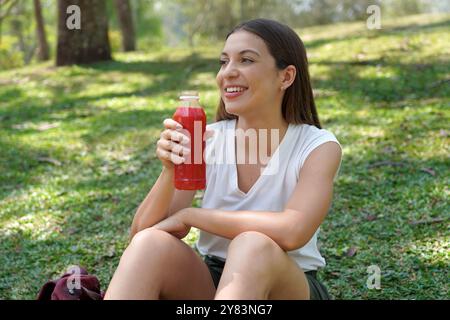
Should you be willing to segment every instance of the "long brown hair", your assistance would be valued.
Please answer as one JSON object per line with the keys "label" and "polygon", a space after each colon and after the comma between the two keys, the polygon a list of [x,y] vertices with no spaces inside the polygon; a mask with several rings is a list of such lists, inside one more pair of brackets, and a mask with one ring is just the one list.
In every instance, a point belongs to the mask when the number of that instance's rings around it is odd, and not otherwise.
{"label": "long brown hair", "polygon": [[[292,64],[297,70],[295,79],[291,86],[285,90],[285,92],[282,103],[282,113],[284,118],[288,123],[299,124],[308,124],[313,125],[320,129],[321,127],[314,100],[313,93],[310,81],[306,51],[303,43],[297,34],[289,27],[276,21],[267,19],[254,19],[237,25],[226,37],[226,39],[235,32],[242,30],[252,33],[260,37],[264,41],[275,60],[277,68],[281,70]],[[233,119],[237,119],[236,115],[231,114],[226,111],[224,103],[221,98],[219,104],[216,114],[216,121]]]}

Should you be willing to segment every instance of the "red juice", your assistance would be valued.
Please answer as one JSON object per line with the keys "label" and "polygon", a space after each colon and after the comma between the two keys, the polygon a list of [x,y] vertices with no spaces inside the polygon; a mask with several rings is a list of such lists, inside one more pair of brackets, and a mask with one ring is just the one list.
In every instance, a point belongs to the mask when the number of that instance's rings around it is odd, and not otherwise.
{"label": "red juice", "polygon": [[203,155],[205,148],[205,142],[203,139],[206,128],[206,115],[203,109],[198,102],[198,94],[190,92],[183,92],[180,97],[181,103],[177,108],[173,116],[174,120],[181,124],[186,131],[182,132],[190,138],[190,154],[183,156],[187,159],[184,163],[174,166],[175,171],[174,180],[175,188],[181,190],[198,190],[205,189],[206,185],[206,167]]}

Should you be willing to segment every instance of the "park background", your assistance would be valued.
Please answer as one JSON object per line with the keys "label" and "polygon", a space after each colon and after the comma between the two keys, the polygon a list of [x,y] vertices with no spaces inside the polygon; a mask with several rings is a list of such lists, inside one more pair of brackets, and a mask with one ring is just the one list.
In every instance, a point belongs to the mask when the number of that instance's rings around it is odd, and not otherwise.
{"label": "park background", "polygon": [[[104,291],[127,244],[130,225],[136,209],[158,177],[162,167],[154,152],[164,119],[173,115],[181,89],[198,89],[209,120],[213,121],[219,95],[215,83],[224,36],[239,21],[260,17],[273,18],[288,24],[298,32],[307,49],[316,103],[323,126],[335,134],[343,146],[343,163],[335,186],[334,203],[321,229],[319,244],[328,266],[319,275],[335,299],[449,299],[449,144],[449,137],[450,5],[449,1],[417,0],[356,1],[336,0],[170,0],[164,1],[112,0],[0,0],[0,299],[35,299],[39,289],[47,280],[59,277],[70,265],[81,265],[100,279]],[[81,6],[81,26],[85,36],[61,29],[61,20],[69,16],[61,10],[71,4]],[[369,29],[367,7],[375,4],[380,8],[381,29]],[[379,289],[368,287],[369,266],[378,266],[381,272]],[[185,241],[192,246],[199,235],[193,228]],[[80,50],[83,43],[98,49],[87,52]],[[192,206],[199,206],[202,194],[198,192]]]}

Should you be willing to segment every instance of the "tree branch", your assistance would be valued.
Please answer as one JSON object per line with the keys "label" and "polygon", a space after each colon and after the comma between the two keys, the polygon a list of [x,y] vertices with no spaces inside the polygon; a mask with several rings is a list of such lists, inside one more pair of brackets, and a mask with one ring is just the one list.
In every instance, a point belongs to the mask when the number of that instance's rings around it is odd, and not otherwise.
{"label": "tree branch", "polygon": [[[10,12],[13,8],[18,2],[20,0],[0,0],[0,21],[1,21],[8,16]],[[4,6],[8,6],[8,2],[9,3],[9,7],[7,7],[4,13],[1,12],[3,11],[2,8]]]}

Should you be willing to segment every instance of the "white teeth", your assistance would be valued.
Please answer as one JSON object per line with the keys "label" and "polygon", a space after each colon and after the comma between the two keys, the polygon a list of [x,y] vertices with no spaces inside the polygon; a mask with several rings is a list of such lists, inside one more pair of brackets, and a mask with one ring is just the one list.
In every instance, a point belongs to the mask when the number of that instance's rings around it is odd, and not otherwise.
{"label": "white teeth", "polygon": [[241,92],[245,90],[244,88],[240,87],[229,87],[225,89],[227,93],[228,92],[230,93],[233,92]]}

